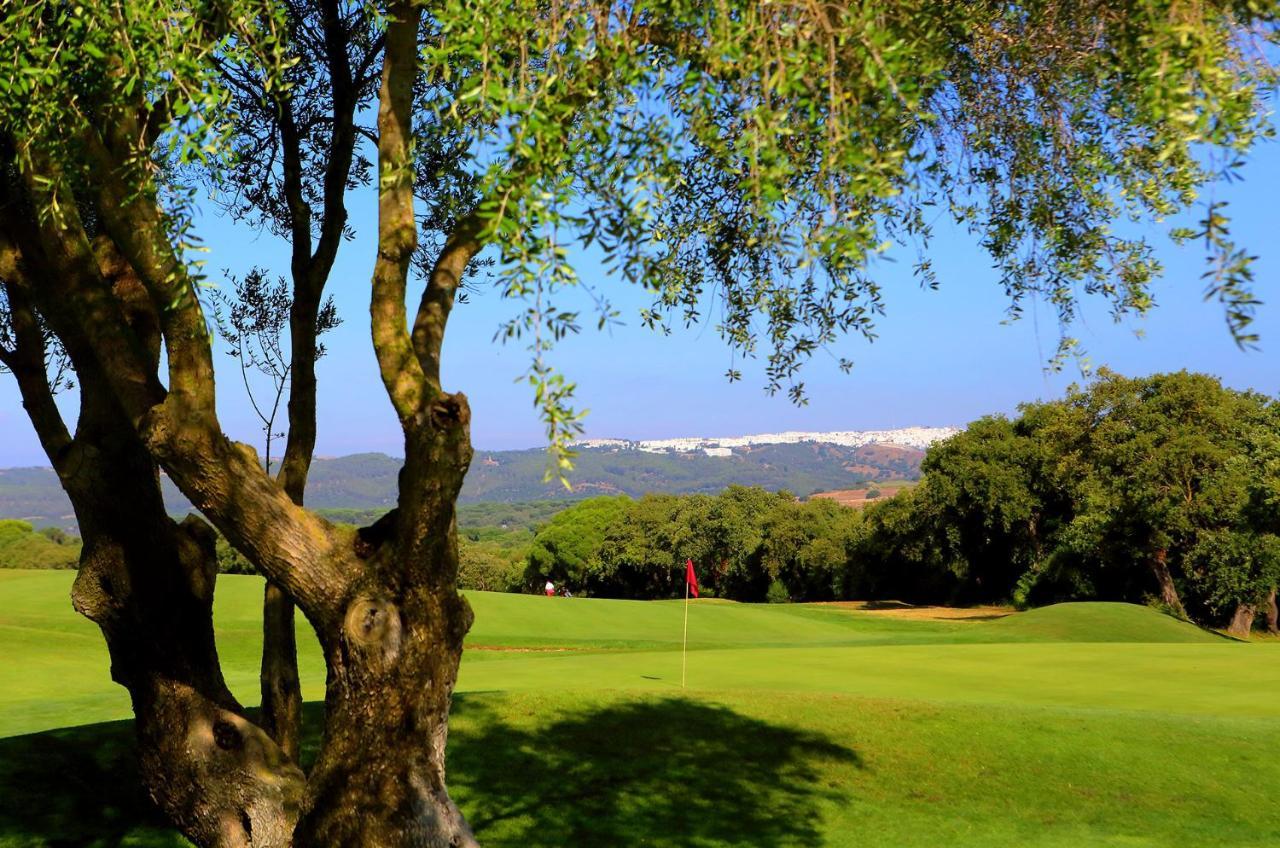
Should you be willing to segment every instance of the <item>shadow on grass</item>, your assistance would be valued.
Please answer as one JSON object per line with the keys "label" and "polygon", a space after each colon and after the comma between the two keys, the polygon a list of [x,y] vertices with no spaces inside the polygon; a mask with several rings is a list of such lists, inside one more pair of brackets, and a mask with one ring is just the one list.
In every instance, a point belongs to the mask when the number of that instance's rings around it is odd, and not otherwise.
{"label": "shadow on grass", "polygon": [[546,719],[500,716],[502,705],[462,699],[449,747],[451,789],[485,846],[641,845],[692,846],[720,845],[769,846],[820,844],[822,801],[844,798],[828,786],[831,768],[862,767],[856,752],[825,737],[761,721],[719,706],[679,699],[613,702]]}
{"label": "shadow on grass", "polygon": [[[830,770],[862,767],[856,752],[825,737],[761,721],[719,706],[682,699],[652,699],[580,704],[534,703],[499,695],[458,697],[449,746],[450,788],[485,846],[624,846],[650,844],[688,848],[712,845],[771,846],[820,844],[822,803],[843,797],[831,788]],[[164,820],[140,788],[131,721],[86,726],[0,740],[0,848],[176,848],[188,845]],[[304,762],[313,758],[321,737],[322,704],[305,706]]]}
{"label": "shadow on grass", "polygon": [[132,722],[124,721],[59,730],[0,740],[0,845],[4,848],[112,848],[126,844],[143,848],[167,848],[189,844],[170,829],[141,788],[137,770]]}

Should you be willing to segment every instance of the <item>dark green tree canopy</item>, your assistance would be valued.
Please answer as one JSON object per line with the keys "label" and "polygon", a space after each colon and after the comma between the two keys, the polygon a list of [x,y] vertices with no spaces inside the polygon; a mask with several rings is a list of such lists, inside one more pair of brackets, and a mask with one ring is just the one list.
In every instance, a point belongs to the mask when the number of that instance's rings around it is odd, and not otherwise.
{"label": "dark green tree canopy", "polygon": [[[1035,604],[1066,599],[1155,600],[1178,614],[1220,625],[1242,610],[1244,630],[1280,581],[1276,528],[1280,528],[1280,436],[1275,399],[1227,388],[1209,375],[1180,372],[1130,379],[1103,369],[1091,384],[1072,388],[1064,400],[1023,405],[1017,419],[985,418],[929,450],[921,484],[909,493],[868,508],[864,528],[853,549],[871,574],[896,571],[916,576],[900,583],[917,597]],[[928,574],[943,578],[931,586]]]}

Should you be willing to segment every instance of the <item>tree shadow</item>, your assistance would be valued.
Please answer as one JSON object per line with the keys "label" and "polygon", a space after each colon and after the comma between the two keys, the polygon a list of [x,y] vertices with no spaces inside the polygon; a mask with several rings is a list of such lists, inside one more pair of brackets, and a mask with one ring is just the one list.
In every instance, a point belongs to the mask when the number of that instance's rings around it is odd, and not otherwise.
{"label": "tree shadow", "polygon": [[640,845],[688,846],[725,845],[776,846],[821,844],[821,805],[846,800],[846,795],[833,789],[829,769],[863,766],[856,752],[821,735],[765,722],[720,706],[674,698],[613,703],[544,720],[499,715],[498,704],[461,697],[449,743],[450,788],[485,846]]}
{"label": "tree shadow", "polygon": [[[702,848],[710,845],[781,846],[821,844],[822,805],[847,800],[830,775],[833,769],[863,768],[856,752],[822,735],[765,722],[717,705],[674,698],[563,704],[488,694],[457,697],[449,746],[450,788],[486,848],[659,844],[676,848]],[[0,739],[0,848],[177,848],[190,845],[170,828],[140,786],[132,721],[121,721]],[[323,704],[305,705],[303,762],[311,762],[322,738]]]}
{"label": "tree shadow", "polygon": [[115,848],[126,844],[143,848],[170,848],[189,844],[171,829],[141,787],[136,761],[136,748],[132,722],[122,721],[0,739],[0,846],[20,846],[24,848]]}

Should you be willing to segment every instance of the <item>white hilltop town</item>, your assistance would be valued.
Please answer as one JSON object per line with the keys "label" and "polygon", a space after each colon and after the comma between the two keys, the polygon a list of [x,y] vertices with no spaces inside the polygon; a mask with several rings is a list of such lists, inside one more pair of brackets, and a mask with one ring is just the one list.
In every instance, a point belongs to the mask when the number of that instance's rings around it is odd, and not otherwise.
{"label": "white hilltop town", "polygon": [[957,427],[921,427],[917,426],[890,430],[807,432],[796,431],[727,437],[688,437],[652,440],[600,439],[584,439],[574,443],[576,447],[588,449],[632,450],[654,453],[689,453],[702,452],[709,456],[726,457],[732,455],[733,449],[764,445],[813,443],[830,444],[853,447],[875,444],[925,449],[933,443],[961,432]]}

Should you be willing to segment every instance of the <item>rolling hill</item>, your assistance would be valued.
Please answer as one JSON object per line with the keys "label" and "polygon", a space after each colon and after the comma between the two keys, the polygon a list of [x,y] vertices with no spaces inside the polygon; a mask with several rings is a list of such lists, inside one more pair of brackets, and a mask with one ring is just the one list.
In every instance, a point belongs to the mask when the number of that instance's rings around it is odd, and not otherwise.
{"label": "rolling hill", "polygon": [[[544,450],[477,451],[461,495],[461,503],[512,502],[589,497],[598,494],[716,493],[733,484],[760,486],[772,490],[786,489],[802,497],[820,491],[851,489],[872,480],[917,480],[924,451],[914,446],[874,443],[857,446],[818,442],[800,442],[719,448],[714,456],[703,450],[649,450],[614,446],[580,447],[569,493],[557,482],[543,482],[547,456]],[[308,506],[320,509],[384,510],[393,506],[400,460],[378,452],[315,460],[306,492]],[[54,473],[50,468],[0,469],[0,518],[18,518],[40,526],[75,527],[74,515]],[[189,504],[166,478],[164,482],[168,509],[176,515],[189,512]]]}

